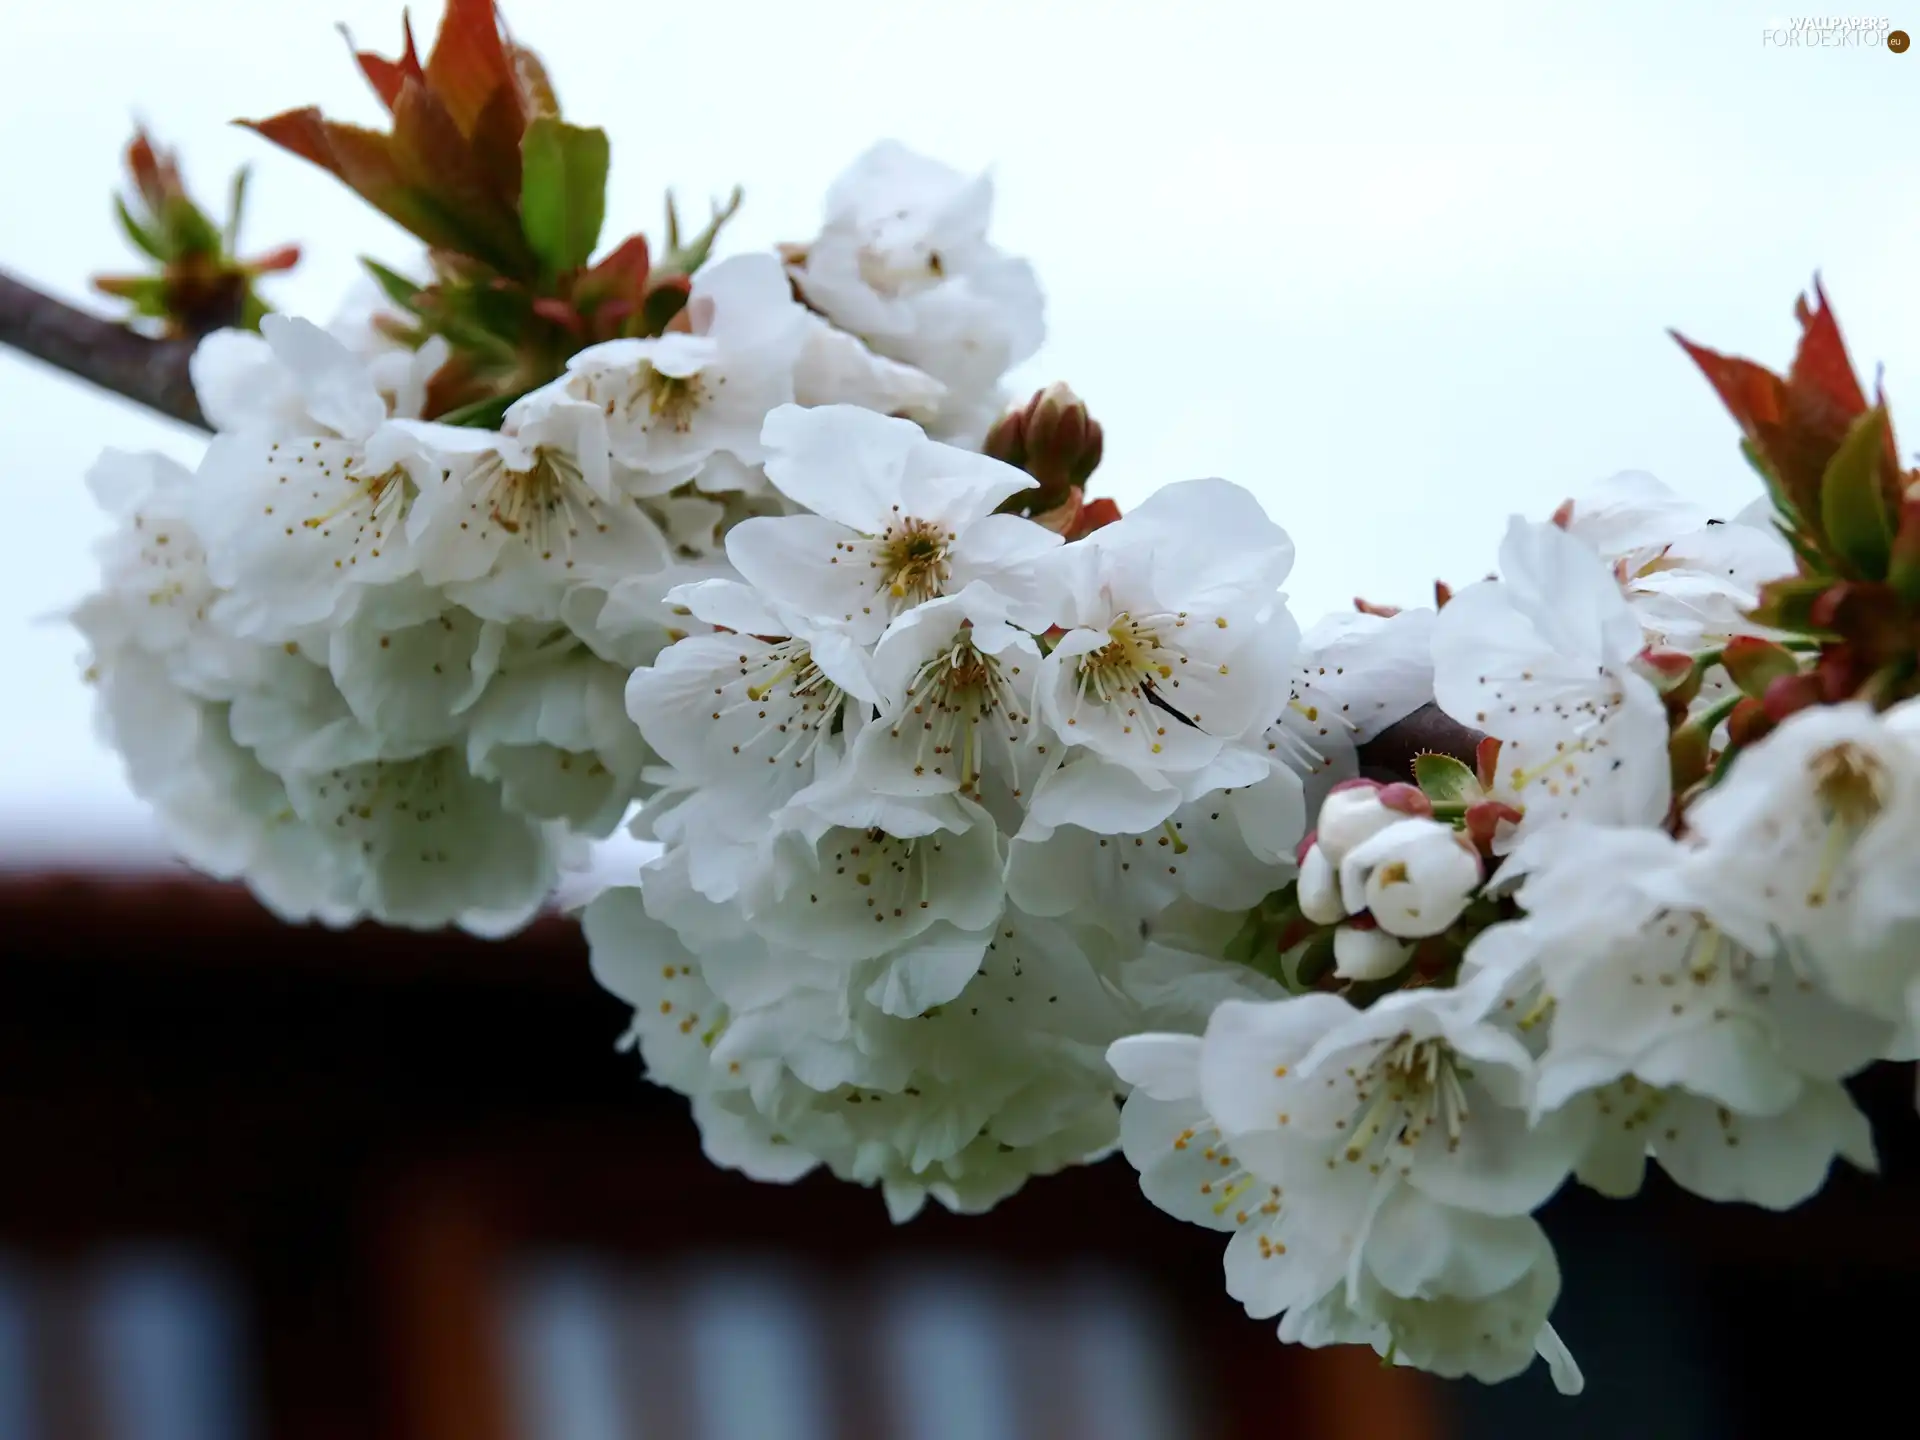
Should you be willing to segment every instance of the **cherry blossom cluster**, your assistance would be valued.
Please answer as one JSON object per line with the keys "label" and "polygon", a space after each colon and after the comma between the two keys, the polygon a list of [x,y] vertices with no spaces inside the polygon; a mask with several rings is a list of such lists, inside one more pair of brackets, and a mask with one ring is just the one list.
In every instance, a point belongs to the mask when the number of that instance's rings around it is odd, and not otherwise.
{"label": "cherry blossom cluster", "polygon": [[[1198,1025],[1222,994],[1284,994],[1271,980],[1216,958],[1245,911],[1291,877],[1309,781],[1352,770],[1358,711],[1394,720],[1425,697],[1421,617],[1331,627],[1304,652],[1281,591],[1293,547],[1247,492],[1215,479],[1172,484],[1118,521],[1073,541],[1005,507],[1036,481],[1005,463],[934,441],[911,422],[845,406],[780,409],[766,419],[767,477],[795,513],[742,520],[725,544],[740,579],[698,582],[667,593],[695,632],[634,673],[626,698],[639,731],[665,763],[639,822],[664,847],[638,884],[600,896],[585,914],[597,974],[636,1007],[633,1037],[653,1076],[689,1094],[715,1160],[777,1179],[823,1164],[843,1178],[880,1185],[896,1217],[933,1198],[961,1211],[987,1207],[1031,1176],[1100,1156],[1120,1138],[1109,1043],[1159,1020]],[[1399,710],[1305,673],[1362,644],[1407,666]]]}
{"label": "cherry blossom cluster", "polygon": [[[1446,713],[1484,735],[1476,763],[1422,755],[1408,784],[1358,780],[1335,787],[1319,808],[1295,884],[1253,913],[1234,953],[1282,977],[1293,995],[1222,1002],[1197,1034],[1169,1030],[1121,1039],[1108,1053],[1130,1093],[1122,1139],[1149,1197],[1172,1214],[1227,1232],[1226,1285],[1253,1316],[1280,1316],[1280,1337],[1310,1345],[1366,1343],[1398,1363],[1494,1382],[1544,1356],[1556,1385],[1577,1391],[1581,1373],[1548,1320],[1561,1284],[1551,1244],[1531,1213],[1570,1179],[1613,1197],[1638,1192],[1650,1158],[1681,1186],[1708,1199],[1788,1209],[1815,1193],[1837,1159],[1872,1170],[1872,1135],[1842,1082],[1877,1060],[1913,1060],[1920,1007],[1920,861],[1909,838],[1920,771],[1920,702],[1803,704],[1742,746],[1728,728],[1744,705],[1780,707],[1800,664],[1779,634],[1752,619],[1764,591],[1797,568],[1768,501],[1720,525],[1642,475],[1622,475],[1544,523],[1511,522],[1496,577],[1450,596],[1432,628],[1433,691]],[[1685,783],[1709,754],[1718,774]]]}
{"label": "cherry blossom cluster", "polygon": [[[1642,474],[1620,474],[1541,520],[1511,519],[1494,576],[1414,610],[1365,605],[1300,630],[1284,593],[1294,546],[1250,492],[1219,478],[1173,482],[1130,511],[1085,495],[1102,432],[1064,386],[1015,405],[1005,377],[1043,341],[1043,302],[1030,267],[990,241],[991,184],[883,143],[834,184],[813,241],[714,260],[712,230],[655,267],[637,236],[594,264],[571,230],[604,136],[564,126],[506,53],[535,177],[490,248],[496,274],[437,246],[430,283],[399,280],[328,328],[276,315],[201,343],[193,379],[217,437],[193,470],[156,455],[107,454],[90,478],[112,519],[98,590],[77,606],[103,731],[184,857],[292,919],[512,931],[622,827],[652,851],[581,898],[594,975],[634,1009],[627,1036],[651,1080],[686,1095],[709,1157],[764,1181],[820,1170],[881,1191],[891,1215],[987,1209],[1034,1177],[1122,1151],[1153,1204],[1226,1234],[1227,1290],[1290,1342],[1369,1345],[1394,1362],[1494,1382],[1543,1360],[1563,1390],[1583,1382],[1550,1320],[1561,1275],[1536,1211],[1568,1182],[1631,1195],[1650,1161],[1706,1199],[1788,1208],[1817,1191],[1837,1159],[1871,1169],[1874,1142],[1844,1082],[1920,1048],[1920,473],[1901,471],[1883,403],[1867,404],[1821,296],[1789,376],[1688,346],[1741,424],[1767,495],[1722,523]],[[1435,707],[1475,740],[1387,774],[1362,765],[1362,747],[1421,707]],[[294,111],[262,126],[322,164],[335,132]],[[403,62],[361,59],[376,87],[431,88],[409,41]],[[498,295],[526,301],[527,336],[467,324]],[[464,3],[451,34],[493,36],[493,9]],[[499,139],[472,117],[461,139],[482,159]]]}
{"label": "cherry blossom cluster", "polygon": [[448,367],[447,341],[396,344],[376,302],[357,303],[330,329],[270,314],[257,332],[217,331],[194,354],[195,389],[218,434],[195,470],[156,455],[107,454],[90,478],[115,527],[101,548],[102,587],[74,611],[89,644],[103,730],[184,858],[215,875],[241,878],[284,918],[508,931],[533,915],[582,844],[619,826],[657,758],[625,713],[626,678],[687,628],[662,597],[676,585],[732,575],[724,538],[743,519],[789,508],[764,475],[763,421],[782,406],[836,404],[909,415],[974,448],[1006,400],[999,377],[1041,342],[1042,304],[1029,267],[986,241],[991,185],[887,143],[869,152],[832,188],[820,236],[792,255],[746,254],[701,266],[678,323],[656,339],[614,339],[578,351],[558,378],[513,402],[498,430],[423,420],[430,383]]}

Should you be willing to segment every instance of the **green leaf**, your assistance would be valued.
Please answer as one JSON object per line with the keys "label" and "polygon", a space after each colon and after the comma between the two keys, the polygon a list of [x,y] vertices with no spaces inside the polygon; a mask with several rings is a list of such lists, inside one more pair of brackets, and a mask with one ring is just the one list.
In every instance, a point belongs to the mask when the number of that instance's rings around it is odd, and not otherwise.
{"label": "green leaf", "polygon": [[1835,582],[1827,576],[1784,577],[1761,585],[1758,604],[1748,614],[1748,618],[1774,629],[1808,637],[1826,634],[1812,623],[1811,612],[1815,604]]}
{"label": "green leaf", "polygon": [[117,194],[114,198],[115,211],[124,232],[135,247],[154,260],[164,263],[166,258],[156,237],[133,216],[122,199]]}
{"label": "green leaf", "polygon": [[597,242],[604,217],[606,183],[610,160],[609,143],[605,131],[571,125],[552,117],[540,117],[529,123],[522,140],[521,224],[528,243],[549,272],[556,275],[579,268],[588,261]]}
{"label": "green leaf", "polygon": [[678,218],[670,194],[668,200],[669,231],[667,250],[662,260],[662,269],[683,275],[691,275],[704,265],[721,230],[735,216],[743,201],[744,191],[736,185],[725,202],[713,203],[709,224],[690,239],[684,241],[680,238]]}
{"label": "green leaf", "polygon": [[224,251],[229,256],[237,254],[240,231],[244,212],[251,167],[243,165],[235,171],[230,187],[228,211],[223,237]]}
{"label": "green leaf", "polygon": [[410,313],[418,314],[417,297],[421,288],[407,278],[369,258],[362,256],[361,263],[392,303]]}
{"label": "green leaf", "polygon": [[1788,521],[1796,521],[1798,517],[1791,501],[1766,460],[1752,440],[1744,437],[1739,442],[1741,453],[1751,467],[1762,481],[1776,511]]}
{"label": "green leaf", "polygon": [[437,417],[439,423],[450,425],[489,429],[496,428],[500,425],[508,408],[520,397],[514,394],[477,401]]}
{"label": "green leaf", "polygon": [[1425,753],[1416,757],[1413,763],[1415,781],[1421,791],[1435,804],[1465,804],[1483,798],[1485,793],[1473,769],[1453,756],[1437,753]]}
{"label": "green leaf", "polygon": [[158,217],[162,240],[171,261],[190,256],[217,256],[221,254],[221,239],[218,229],[199,207],[184,195],[169,200]]}
{"label": "green leaf", "polygon": [[1878,581],[1886,576],[1892,541],[1891,520],[1886,511],[1881,476],[1887,418],[1884,409],[1876,406],[1854,422],[1823,473],[1820,491],[1821,522],[1829,549],[1861,578]]}

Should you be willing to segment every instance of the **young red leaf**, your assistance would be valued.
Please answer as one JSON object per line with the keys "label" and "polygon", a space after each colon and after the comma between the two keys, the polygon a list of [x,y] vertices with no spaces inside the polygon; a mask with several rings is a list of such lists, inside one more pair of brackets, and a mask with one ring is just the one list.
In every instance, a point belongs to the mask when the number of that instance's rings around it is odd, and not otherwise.
{"label": "young red leaf", "polygon": [[499,33],[494,0],[449,0],[425,69],[426,84],[443,104],[462,133],[470,133],[493,96],[502,89],[517,97],[517,85]]}
{"label": "young red leaf", "polygon": [[409,17],[403,13],[404,50],[399,60],[389,60],[372,52],[354,51],[355,59],[369,83],[388,110],[392,110],[403,82],[409,79],[424,83],[425,78],[418,55]]}
{"label": "young red leaf", "polygon": [[464,239],[456,248],[487,263],[504,274],[531,279],[534,258],[525,243],[518,218],[496,193],[490,180],[479,167],[453,117],[437,95],[418,82],[403,83],[394,111],[392,155],[403,178],[435,207]]}
{"label": "young red leaf", "polygon": [[1849,418],[1863,413],[1868,407],[1831,308],[1816,276],[1814,283],[1815,304],[1810,306],[1804,295],[1796,301],[1795,315],[1802,328],[1802,337],[1786,381],[1791,389],[1818,394]]}
{"label": "young red leaf", "polygon": [[284,112],[258,121],[238,121],[241,126],[252,130],[284,149],[345,179],[335,155],[328,132],[330,125],[317,107],[310,106]]}

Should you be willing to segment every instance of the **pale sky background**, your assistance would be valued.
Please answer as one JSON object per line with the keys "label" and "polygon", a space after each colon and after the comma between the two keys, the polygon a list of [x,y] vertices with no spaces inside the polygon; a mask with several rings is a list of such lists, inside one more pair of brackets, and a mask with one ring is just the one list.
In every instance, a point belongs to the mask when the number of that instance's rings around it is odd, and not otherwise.
{"label": "pale sky background", "polygon": [[[1732,511],[1754,493],[1729,421],[1665,330],[1782,366],[1792,352],[1792,300],[1819,269],[1861,366],[1883,365],[1908,450],[1920,432],[1920,51],[1769,48],[1762,37],[1781,0],[1510,4],[998,3],[524,0],[507,15],[550,65],[569,119],[607,127],[616,143],[606,240],[658,225],[661,191],[671,184],[694,213],[738,180],[748,195],[726,249],[809,236],[831,178],[873,140],[890,135],[962,167],[992,167],[1000,189],[994,237],[1034,261],[1049,296],[1049,344],[1021,379],[1067,379],[1088,399],[1109,435],[1099,486],[1127,505],[1173,479],[1220,474],[1252,488],[1297,541],[1293,607],[1308,621],[1354,596],[1420,603],[1436,574],[1463,582],[1486,572],[1508,513],[1540,514],[1612,471],[1646,468],[1701,501]],[[394,0],[98,0],[9,4],[8,80],[0,101],[0,266],[74,300],[91,272],[128,264],[107,203],[132,115],[182,151],[197,192],[216,201],[238,162],[256,167],[246,245],[304,242],[306,263],[268,293],[281,308],[327,320],[355,275],[358,254],[408,263],[414,244],[321,173],[225,122],[309,103],[373,124],[380,113],[331,26],[337,18],[369,49],[398,49]],[[80,478],[103,444],[197,454],[193,435],[0,351],[0,861],[149,854],[153,828],[94,738],[71,632],[34,623],[90,586],[90,544],[103,528]],[[429,0],[415,7],[423,47],[439,18]],[[1920,0],[1889,19],[1920,35]]]}

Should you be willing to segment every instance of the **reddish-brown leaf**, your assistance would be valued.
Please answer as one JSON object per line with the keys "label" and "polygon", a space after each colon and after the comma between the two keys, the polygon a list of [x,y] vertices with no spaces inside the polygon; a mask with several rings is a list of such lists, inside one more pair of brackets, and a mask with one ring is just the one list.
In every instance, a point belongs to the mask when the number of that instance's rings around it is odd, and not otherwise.
{"label": "reddish-brown leaf", "polygon": [[1675,332],[1670,332],[1696,363],[1764,459],[1792,505],[1808,524],[1818,520],[1820,483],[1826,464],[1846,434],[1847,421],[1822,391],[1808,387],[1796,388],[1779,376],[1756,363],[1701,347]]}
{"label": "reddish-brown leaf", "polygon": [[301,246],[295,242],[279,247],[244,262],[245,269],[256,275],[281,272],[293,269],[299,262],[302,253]]}
{"label": "reddish-brown leaf", "polygon": [[425,70],[426,82],[445,106],[462,133],[469,133],[495,93],[503,88],[513,96],[516,112],[519,103],[514,77],[498,28],[494,0],[449,0]]}
{"label": "reddish-brown leaf", "polygon": [[1784,384],[1780,377],[1751,361],[1722,354],[1691,342],[1676,331],[1669,331],[1702,371],[1735,419],[1748,434],[1756,435],[1760,426],[1778,424],[1784,413]]}
{"label": "reddish-brown leaf", "polygon": [[404,181],[432,199],[432,203],[465,241],[453,247],[482,260],[506,275],[527,276],[537,268],[522,236],[517,211],[501,199],[477,162],[453,117],[434,92],[418,82],[404,82],[395,104],[392,155]]}
{"label": "reddish-brown leaf", "polygon": [[1787,381],[1792,388],[1816,391],[1843,412],[1850,421],[1865,411],[1868,407],[1832,311],[1816,275],[1814,283],[1814,304],[1810,306],[1805,295],[1796,299],[1795,314],[1803,332]]}
{"label": "reddish-brown leaf", "polygon": [[521,145],[526,126],[520,107],[510,88],[502,88],[494,93],[480,113],[468,134],[469,148],[482,174],[489,178],[493,191],[506,207],[518,213],[522,183],[522,160]]}
{"label": "reddish-brown leaf", "polygon": [[533,313],[575,334],[581,334],[585,328],[580,313],[567,301],[552,297],[538,297],[530,303]]}
{"label": "reddish-brown leaf", "polygon": [[428,189],[418,184],[399,164],[392,136],[360,127],[322,121],[321,131],[327,158],[320,161],[364,199],[431,247],[464,251],[471,242],[457,215],[448,212]]}
{"label": "reddish-brown leaf", "polygon": [[329,127],[318,108],[312,106],[280,113],[262,120],[237,122],[292,153],[345,179],[334,156],[327,132]]}
{"label": "reddish-brown leaf", "polygon": [[418,55],[409,16],[403,15],[404,51],[399,60],[390,60],[371,52],[355,51],[355,59],[377,95],[390,112],[396,102],[402,82],[408,78],[424,82],[425,78]]}

